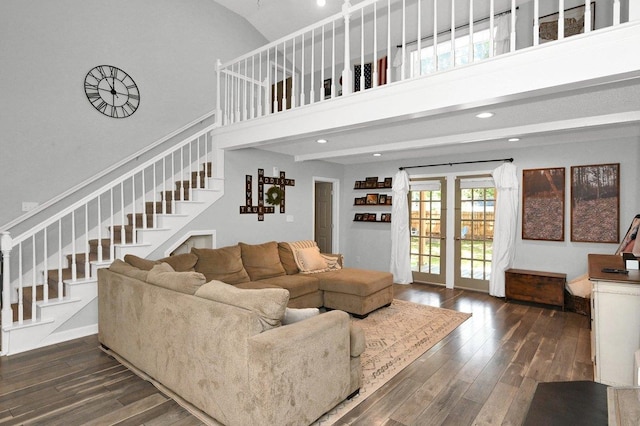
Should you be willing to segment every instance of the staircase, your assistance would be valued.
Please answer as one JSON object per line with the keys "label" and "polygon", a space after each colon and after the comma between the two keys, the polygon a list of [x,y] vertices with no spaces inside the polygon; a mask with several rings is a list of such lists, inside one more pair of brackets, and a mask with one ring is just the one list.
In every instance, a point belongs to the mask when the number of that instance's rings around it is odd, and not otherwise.
{"label": "staircase", "polygon": [[1,355],[9,355],[87,335],[97,333],[97,270],[110,265],[113,260],[130,253],[143,258],[177,235],[184,226],[224,195],[224,163],[222,151],[215,148],[211,139],[211,126],[141,165],[24,233],[13,239],[7,231],[2,233],[3,274]]}

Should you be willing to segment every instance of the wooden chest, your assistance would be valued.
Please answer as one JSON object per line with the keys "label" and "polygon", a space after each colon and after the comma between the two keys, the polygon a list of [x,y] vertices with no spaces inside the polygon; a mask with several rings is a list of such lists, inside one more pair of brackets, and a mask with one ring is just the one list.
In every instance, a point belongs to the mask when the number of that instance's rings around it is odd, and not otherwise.
{"label": "wooden chest", "polygon": [[566,274],[549,272],[535,271],[516,269],[509,269],[505,271],[505,299],[546,304],[558,306],[564,308],[564,292],[566,280]]}

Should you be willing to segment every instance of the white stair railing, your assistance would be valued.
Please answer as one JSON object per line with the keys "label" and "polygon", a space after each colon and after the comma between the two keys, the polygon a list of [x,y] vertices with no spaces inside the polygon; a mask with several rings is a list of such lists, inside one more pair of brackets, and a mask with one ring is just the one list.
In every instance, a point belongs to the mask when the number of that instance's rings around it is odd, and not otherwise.
{"label": "white stair railing", "polygon": [[[38,225],[13,238],[8,230],[1,233],[2,267],[2,326],[4,330],[12,324],[21,325],[28,321],[25,317],[30,316],[32,322],[36,321],[36,301],[41,299],[45,303],[52,299],[62,299],[64,295],[64,282],[95,278],[96,269],[109,264],[115,259],[116,247],[128,244],[137,245],[137,231],[157,227],[157,217],[162,214],[176,213],[176,201],[193,199],[193,187],[208,189],[209,181],[205,176],[211,176],[216,159],[216,152],[210,133],[217,125],[212,125],[191,136],[52,216]],[[22,302],[27,288],[31,295],[27,302]],[[7,346],[3,334],[3,352]],[[11,304],[17,305],[15,315]],[[42,295],[36,294],[42,285]]]}
{"label": "white stair railing", "polygon": [[[365,0],[355,5],[345,0],[341,12],[228,62],[217,64],[217,119],[219,125],[228,125],[350,95],[356,92],[457,67],[516,50],[516,40],[523,49],[526,37],[516,33],[516,20],[519,7],[533,7],[532,46],[539,45],[540,31],[555,34],[558,41],[565,39],[565,18],[575,24],[575,15],[584,16],[582,32],[587,33],[593,29],[592,0],[586,0],[577,8],[566,9],[564,0],[536,0],[521,6],[516,6],[516,0],[490,0],[482,2],[471,0]],[[619,25],[621,21],[621,2],[613,0],[611,23],[603,23],[602,27]],[[640,8],[640,0],[629,0],[627,13]],[[556,20],[540,22],[540,12],[545,15],[557,12]]]}

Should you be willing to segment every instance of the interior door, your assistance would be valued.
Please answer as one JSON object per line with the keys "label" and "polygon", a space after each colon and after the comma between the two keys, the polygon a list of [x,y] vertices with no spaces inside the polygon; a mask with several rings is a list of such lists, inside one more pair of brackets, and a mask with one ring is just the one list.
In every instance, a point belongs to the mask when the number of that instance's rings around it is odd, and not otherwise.
{"label": "interior door", "polygon": [[333,246],[332,236],[333,228],[333,220],[332,216],[333,208],[332,202],[333,194],[333,184],[330,182],[325,182],[315,181],[315,211],[314,238],[322,253],[331,253]]}
{"label": "interior door", "polygon": [[455,287],[478,290],[488,292],[492,266],[492,256],[496,193],[492,177],[484,176],[469,176],[456,179],[455,232],[455,275]]}
{"label": "interior door", "polygon": [[414,281],[441,284],[445,284],[446,278],[446,215],[447,207],[446,186],[444,178],[435,178],[437,179],[412,180],[409,196],[410,208],[410,255]]}

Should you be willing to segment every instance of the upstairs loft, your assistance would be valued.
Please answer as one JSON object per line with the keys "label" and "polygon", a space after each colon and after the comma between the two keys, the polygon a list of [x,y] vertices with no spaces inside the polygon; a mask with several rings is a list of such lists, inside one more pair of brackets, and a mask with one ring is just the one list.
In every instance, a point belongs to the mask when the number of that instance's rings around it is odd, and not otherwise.
{"label": "upstairs loft", "polygon": [[[558,142],[568,133],[603,138],[614,128],[617,134],[640,136],[640,55],[637,50],[640,40],[640,0],[598,2],[465,0],[447,2],[428,0],[367,0],[352,6],[346,1],[343,12],[218,67],[218,116],[220,127],[213,132],[220,149],[254,147],[292,155],[297,161],[324,160],[346,164],[372,161],[372,153],[384,153],[384,160],[450,153],[463,147],[465,152],[504,148],[508,139],[526,137],[526,145]],[[478,120],[474,115],[488,109],[496,115],[490,120]],[[316,144],[318,138],[329,139],[329,144]]]}

